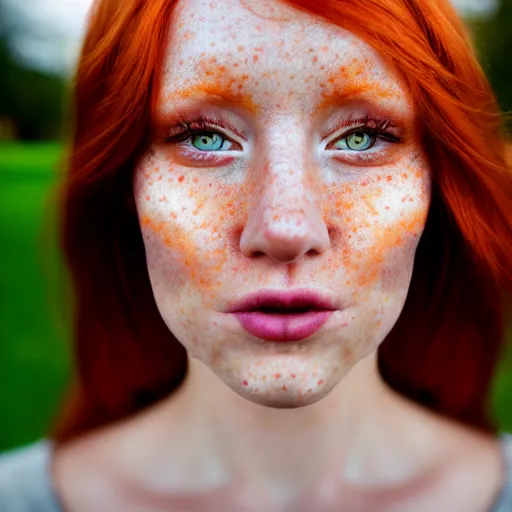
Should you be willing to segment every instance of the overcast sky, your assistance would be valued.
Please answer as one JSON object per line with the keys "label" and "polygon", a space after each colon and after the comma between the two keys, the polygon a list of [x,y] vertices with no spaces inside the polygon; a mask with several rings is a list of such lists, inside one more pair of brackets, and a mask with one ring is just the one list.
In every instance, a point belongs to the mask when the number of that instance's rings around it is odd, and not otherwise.
{"label": "overcast sky", "polygon": [[[20,57],[43,69],[66,73],[73,69],[83,33],[86,16],[93,0],[4,0],[22,21],[25,29],[17,32],[14,41],[15,48]],[[497,0],[451,0],[463,13],[482,14],[490,12],[495,8]]]}

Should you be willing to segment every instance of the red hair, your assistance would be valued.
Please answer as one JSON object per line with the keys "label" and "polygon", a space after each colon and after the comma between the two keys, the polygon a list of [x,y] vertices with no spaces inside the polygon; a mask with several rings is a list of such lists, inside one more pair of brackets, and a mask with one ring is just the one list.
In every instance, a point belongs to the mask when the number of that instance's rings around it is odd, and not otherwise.
{"label": "red hair", "polygon": [[[504,293],[512,290],[512,176],[507,161],[502,119],[494,96],[475,55],[463,25],[447,0],[288,0],[291,5],[324,18],[360,36],[401,71],[411,90],[421,123],[423,145],[429,159],[433,178],[433,199],[426,228],[418,248],[411,286],[403,313],[379,350],[380,371],[387,383],[397,391],[430,408],[465,424],[493,431],[488,409],[490,386],[504,340]],[[158,313],[149,280],[140,229],[130,201],[132,170],[151,140],[151,120],[171,15],[178,2],[167,0],[98,0],[92,13],[77,72],[74,111],[75,130],[67,178],[63,188],[62,245],[73,281],[76,384],[53,435],[59,442],[101,425],[124,418],[172,393],[181,383],[186,372],[186,352],[166,326]]]}

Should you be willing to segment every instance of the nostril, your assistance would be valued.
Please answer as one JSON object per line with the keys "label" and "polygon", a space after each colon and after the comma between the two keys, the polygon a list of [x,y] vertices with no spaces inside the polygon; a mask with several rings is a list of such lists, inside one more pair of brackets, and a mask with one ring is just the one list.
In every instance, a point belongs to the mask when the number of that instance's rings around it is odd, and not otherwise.
{"label": "nostril", "polygon": [[254,251],[251,255],[253,258],[260,259],[265,256],[265,253],[261,251]]}
{"label": "nostril", "polygon": [[309,250],[308,250],[306,254],[304,255],[309,256],[316,256],[314,257],[321,255],[322,253],[320,250],[313,248]]}

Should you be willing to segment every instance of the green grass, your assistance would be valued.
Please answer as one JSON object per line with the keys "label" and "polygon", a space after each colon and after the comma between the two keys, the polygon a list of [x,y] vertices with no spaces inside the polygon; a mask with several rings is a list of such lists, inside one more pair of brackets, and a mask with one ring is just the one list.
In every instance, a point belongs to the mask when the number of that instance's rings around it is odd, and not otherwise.
{"label": "green grass", "polygon": [[[51,268],[61,268],[54,242],[54,230],[48,198],[57,181],[56,165],[60,157],[60,147],[56,144],[30,145],[0,144],[0,443],[0,451],[44,436],[69,377],[69,352],[65,327],[60,326],[54,307],[59,304],[53,294],[56,284],[50,272],[43,267],[43,261],[47,261]],[[512,352],[507,358],[508,373],[504,367],[497,375],[493,404],[501,427],[512,432]]]}
{"label": "green grass", "polygon": [[48,201],[49,192],[56,183],[55,165],[60,157],[60,147],[55,144],[25,146],[11,145],[0,145],[0,419],[0,450],[34,440],[44,434],[55,411],[69,374],[69,359],[64,330],[60,329],[54,309],[56,303],[50,295],[51,288],[51,277],[42,262],[48,261],[54,268],[58,261],[55,247],[51,240],[53,223]]}

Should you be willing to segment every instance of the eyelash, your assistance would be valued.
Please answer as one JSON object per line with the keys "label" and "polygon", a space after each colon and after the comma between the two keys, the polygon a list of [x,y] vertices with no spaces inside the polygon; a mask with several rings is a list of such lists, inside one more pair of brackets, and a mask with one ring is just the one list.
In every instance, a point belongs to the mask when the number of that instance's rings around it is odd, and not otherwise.
{"label": "eyelash", "polygon": [[[196,160],[205,161],[219,160],[219,158],[225,158],[232,151],[202,151],[194,147],[190,142],[193,137],[201,134],[218,135],[224,139],[233,142],[233,140],[221,131],[217,131],[218,128],[229,130],[229,127],[224,125],[221,120],[205,117],[201,117],[194,121],[183,121],[172,130],[175,130],[181,126],[185,130],[167,137],[163,141],[169,144],[179,144],[184,145],[188,156]],[[368,134],[375,140],[371,146],[365,151],[346,150],[334,149],[334,153],[354,153],[354,158],[363,159],[369,157],[370,150],[374,147],[378,139],[382,139],[389,143],[397,144],[403,142],[401,138],[393,133],[388,129],[395,127],[389,119],[366,116],[362,118],[345,120],[337,127],[336,131],[342,128],[348,128],[353,127],[353,129],[344,132],[327,144],[329,146],[339,141],[347,138],[354,133],[363,132]]]}
{"label": "eyelash", "polygon": [[390,128],[396,128],[390,119],[382,118],[375,118],[368,116],[346,120],[336,126],[335,131],[339,131],[342,128],[352,128],[332,140],[328,145],[335,143],[340,140],[348,138],[351,135],[355,133],[362,132],[368,133],[377,139],[380,138],[386,140],[387,142],[398,143],[402,142],[401,138],[390,131]]}

